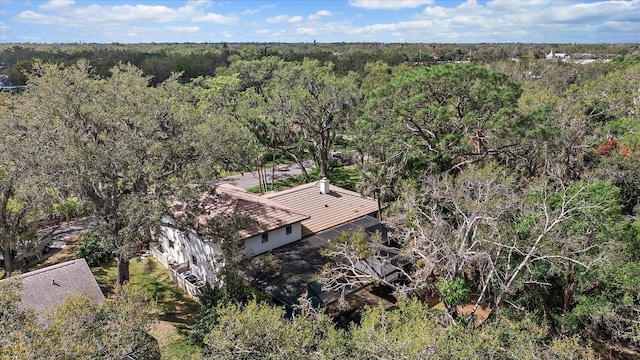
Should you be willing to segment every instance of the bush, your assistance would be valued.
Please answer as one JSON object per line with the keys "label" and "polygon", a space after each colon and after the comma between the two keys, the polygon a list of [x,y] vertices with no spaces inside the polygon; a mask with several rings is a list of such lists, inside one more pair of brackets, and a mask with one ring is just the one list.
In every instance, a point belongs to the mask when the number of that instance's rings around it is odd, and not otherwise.
{"label": "bush", "polygon": [[89,266],[98,266],[113,259],[113,255],[112,251],[105,249],[102,245],[100,241],[94,233],[89,231],[90,232],[84,232],[81,236],[82,243],[79,247],[77,251],[77,255],[82,258],[85,258]]}
{"label": "bush", "polygon": [[71,198],[67,198],[67,199],[59,203],[53,204],[53,213],[66,221],[68,221],[73,218],[80,216],[82,212],[82,204],[75,199]]}
{"label": "bush", "polygon": [[236,304],[245,305],[252,300],[261,303],[271,303],[271,297],[239,279],[229,276],[221,284],[214,286],[207,284],[199,290],[201,291],[198,297],[200,304],[200,313],[189,334],[189,339],[191,343],[199,346],[203,346],[205,337],[216,325],[218,320],[217,307],[221,305]]}

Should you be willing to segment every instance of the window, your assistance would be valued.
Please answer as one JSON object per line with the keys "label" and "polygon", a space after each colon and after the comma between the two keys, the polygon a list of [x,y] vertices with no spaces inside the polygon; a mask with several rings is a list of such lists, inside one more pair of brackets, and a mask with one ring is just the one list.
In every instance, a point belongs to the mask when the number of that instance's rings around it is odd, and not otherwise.
{"label": "window", "polygon": [[285,229],[286,235],[290,235],[292,232],[292,227],[291,225],[287,225]]}
{"label": "window", "polygon": [[268,242],[268,233],[264,233],[261,235],[262,241],[262,243],[264,243]]}
{"label": "window", "polygon": [[197,266],[197,259],[195,255],[192,255],[192,265]]}

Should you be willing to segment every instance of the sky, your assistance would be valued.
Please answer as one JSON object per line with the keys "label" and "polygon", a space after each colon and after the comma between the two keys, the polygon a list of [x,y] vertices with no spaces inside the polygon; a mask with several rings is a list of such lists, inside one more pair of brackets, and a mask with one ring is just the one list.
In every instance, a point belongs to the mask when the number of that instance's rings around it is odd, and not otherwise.
{"label": "sky", "polygon": [[193,42],[197,43],[246,42],[367,42],[402,43],[640,43],[640,0],[305,0],[281,0],[275,1],[229,0],[225,1],[201,0],[0,0],[0,43],[172,43]]}

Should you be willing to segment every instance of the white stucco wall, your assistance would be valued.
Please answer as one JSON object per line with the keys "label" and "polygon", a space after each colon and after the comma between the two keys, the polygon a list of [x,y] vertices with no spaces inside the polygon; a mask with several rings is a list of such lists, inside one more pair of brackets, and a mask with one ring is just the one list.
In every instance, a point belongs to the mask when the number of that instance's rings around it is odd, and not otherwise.
{"label": "white stucco wall", "polygon": [[[177,264],[188,262],[190,265],[190,271],[203,281],[211,283],[215,281],[217,273],[223,264],[219,260],[220,250],[218,245],[209,241],[204,241],[195,233],[191,231],[183,231],[171,226],[176,224],[170,217],[163,217],[159,239],[158,239],[164,253],[167,255],[168,261]],[[173,247],[169,246],[169,240],[173,241]],[[194,262],[194,256],[196,261]]]}
{"label": "white stucco wall", "polygon": [[[172,264],[179,264],[187,261],[186,254],[184,253],[182,244],[186,241],[186,236],[183,232],[175,228],[175,222],[168,216],[163,217],[158,240],[161,246],[161,249],[166,256],[169,263]],[[169,246],[171,241],[174,246]]]}
{"label": "white stucco wall", "polygon": [[[160,235],[158,239],[162,250],[170,263],[177,264],[188,262],[192,273],[202,280],[214,284],[219,269],[224,265],[220,257],[221,252],[219,247],[215,242],[205,241],[193,231],[183,231],[176,228],[176,223],[171,217],[165,216],[162,220]],[[286,235],[286,226],[270,231],[267,242],[263,243],[261,235],[254,236],[245,240],[245,249],[254,256],[301,239],[301,223],[291,224],[291,233]],[[171,240],[174,247],[169,246]]]}
{"label": "white stucco wall", "polygon": [[245,240],[245,248],[254,256],[301,239],[301,224],[299,223],[291,224],[292,230],[291,234],[287,235],[286,232],[286,227],[282,227],[271,231],[269,233],[267,242],[263,243],[261,235],[251,237]]}

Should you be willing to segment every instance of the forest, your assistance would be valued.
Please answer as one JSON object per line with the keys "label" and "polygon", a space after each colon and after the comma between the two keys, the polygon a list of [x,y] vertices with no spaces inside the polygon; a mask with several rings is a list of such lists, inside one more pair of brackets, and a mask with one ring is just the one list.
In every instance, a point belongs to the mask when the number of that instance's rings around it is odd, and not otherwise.
{"label": "forest", "polygon": [[[348,324],[339,323],[331,315],[304,302],[291,314],[243,281],[241,274],[250,265],[230,250],[223,282],[200,295],[200,311],[188,337],[198,351],[192,358],[235,359],[632,359],[640,355],[640,51],[639,45],[506,44],[313,44],[96,44],[0,45],[0,81],[20,89],[0,92],[0,247],[8,280],[0,281],[0,358],[119,358],[146,347],[154,299],[128,285],[130,260],[147,246],[170,202],[211,191],[211,181],[230,174],[266,169],[274,160],[295,164],[311,159],[316,165],[300,181],[336,177],[349,170],[356,178],[344,186],[378,200],[394,246],[402,256],[401,281],[390,282],[370,274],[366,276],[350,265],[365,258],[386,261],[379,248],[356,232],[343,234],[324,254],[331,262],[318,277],[323,286],[340,291],[370,283],[383,287],[398,301],[393,308],[366,307]],[[100,246],[116,258],[118,296],[99,307],[80,297],[55,310],[48,327],[18,306],[20,287],[9,274],[21,271],[10,255],[45,225],[78,214],[96,219],[91,231]],[[243,219],[221,219],[215,224],[230,237],[243,225]],[[546,57],[553,51],[569,55],[564,59]],[[346,163],[336,161],[335,154],[351,158]]]}

